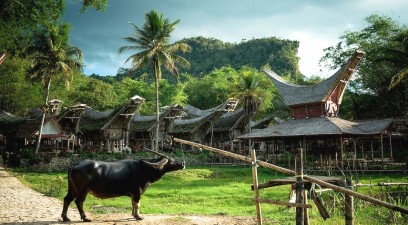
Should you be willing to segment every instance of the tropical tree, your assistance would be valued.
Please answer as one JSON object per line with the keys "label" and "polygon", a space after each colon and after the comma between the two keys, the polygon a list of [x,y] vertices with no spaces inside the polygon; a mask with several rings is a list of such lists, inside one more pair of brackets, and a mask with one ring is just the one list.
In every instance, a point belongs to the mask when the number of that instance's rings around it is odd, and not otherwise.
{"label": "tropical tree", "polygon": [[[248,132],[251,132],[250,122],[255,113],[260,109],[263,97],[269,99],[269,107],[271,106],[273,93],[265,89],[269,86],[270,88],[271,84],[267,79],[266,81],[265,76],[261,76],[261,74],[254,69],[243,67],[235,78],[232,91],[232,96],[239,99],[244,109],[244,112],[248,119],[247,126]],[[249,144],[249,151],[251,148],[251,141]],[[268,104],[266,101],[265,104]]]}
{"label": "tropical tree", "polygon": [[134,36],[127,37],[123,38],[132,45],[120,47],[119,49],[119,53],[130,50],[138,52],[128,57],[127,61],[125,62],[132,61],[132,69],[136,70],[151,64],[155,80],[156,120],[156,137],[154,143],[154,149],[158,150],[159,122],[159,80],[161,79],[162,75],[161,67],[163,66],[178,77],[179,71],[176,65],[180,65],[185,67],[189,66],[189,62],[184,58],[176,54],[178,51],[185,52],[190,51],[190,46],[184,43],[180,42],[169,44],[170,35],[174,30],[176,26],[180,21],[171,22],[167,19],[163,18],[163,14],[159,14],[154,9],[145,15],[145,23],[142,28],[137,27],[135,24],[131,23],[135,30]]}
{"label": "tropical tree", "polygon": [[43,125],[48,107],[48,101],[52,79],[57,76],[63,76],[68,86],[73,77],[72,78],[73,71],[82,69],[82,53],[78,48],[68,45],[68,25],[64,23],[60,24],[51,24],[35,35],[33,45],[28,49],[31,59],[31,66],[28,71],[27,75],[29,79],[36,81],[40,81],[44,89],[45,89],[43,113],[39,130],[38,140],[36,146],[35,152],[38,153],[40,145]]}
{"label": "tropical tree", "polygon": [[[341,41],[337,45],[329,47],[325,50],[326,54],[322,59],[323,62],[328,62],[332,69],[337,68],[346,62],[356,49],[361,49],[366,53],[364,59],[358,67],[358,71],[354,76],[359,89],[372,96],[377,101],[370,101],[373,105],[367,108],[376,108],[369,117],[373,118],[382,117],[398,117],[408,115],[408,80],[405,78],[407,73],[408,45],[408,29],[406,25],[401,25],[396,21],[389,17],[374,14],[366,18],[368,25],[361,30],[355,31],[348,31],[340,37]],[[389,101],[389,96],[393,96],[393,101]],[[355,99],[359,102],[364,99],[359,100]]]}

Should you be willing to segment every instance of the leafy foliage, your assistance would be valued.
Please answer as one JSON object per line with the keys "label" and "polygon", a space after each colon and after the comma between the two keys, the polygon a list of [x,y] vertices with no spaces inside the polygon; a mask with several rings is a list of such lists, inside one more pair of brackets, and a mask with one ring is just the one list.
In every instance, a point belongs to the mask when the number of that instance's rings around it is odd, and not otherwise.
{"label": "leafy foliage", "polygon": [[[395,117],[408,115],[408,80],[403,78],[406,75],[398,73],[404,71],[408,64],[407,62],[408,56],[407,54],[408,44],[407,40],[408,28],[385,16],[380,16],[375,14],[366,18],[368,26],[360,31],[349,31],[340,37],[343,40],[337,44],[326,49],[326,53],[321,62],[326,62],[332,68],[336,68],[342,65],[349,56],[358,48],[364,50],[366,54],[365,58],[359,67],[356,79],[359,89],[364,90],[366,96],[371,95],[371,100],[364,102],[369,105],[361,111],[365,118]],[[392,89],[389,89],[390,84],[394,83],[391,81],[397,81]],[[393,101],[389,101],[389,96],[393,96]],[[354,98],[358,98],[357,94]]]}
{"label": "leafy foliage", "polygon": [[298,65],[299,58],[297,56],[297,52],[299,45],[298,41],[283,40],[274,37],[258,39],[254,39],[237,44],[227,43],[223,43],[222,41],[212,38],[197,37],[180,40],[192,46],[192,51],[184,54],[185,58],[191,63],[191,68],[184,71],[196,75],[209,73],[211,71],[215,68],[220,68],[228,65],[235,69],[238,69],[244,65],[255,68],[260,68],[265,65],[267,65],[280,75],[289,75],[297,81],[300,76]]}
{"label": "leafy foliage", "polygon": [[180,42],[169,44],[170,35],[174,30],[176,26],[181,20],[178,20],[171,22],[156,11],[153,10],[145,14],[145,22],[142,29],[141,29],[131,22],[135,30],[135,34],[132,36],[123,38],[132,45],[120,47],[119,49],[119,53],[130,50],[135,50],[138,52],[132,55],[125,61],[132,61],[132,70],[136,70],[151,65],[153,73],[155,77],[155,107],[156,121],[154,149],[158,149],[159,126],[159,82],[162,77],[161,67],[163,66],[178,78],[179,73],[178,66],[188,67],[190,64],[186,59],[176,54],[179,51],[183,52],[190,51],[190,46],[182,42]]}

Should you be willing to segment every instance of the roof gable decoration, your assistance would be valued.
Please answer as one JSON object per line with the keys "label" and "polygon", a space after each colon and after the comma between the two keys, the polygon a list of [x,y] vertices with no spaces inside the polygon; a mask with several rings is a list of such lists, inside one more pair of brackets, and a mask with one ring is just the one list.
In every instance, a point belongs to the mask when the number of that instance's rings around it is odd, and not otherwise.
{"label": "roof gable decoration", "polygon": [[331,116],[337,116],[338,111],[346,88],[350,80],[352,75],[356,69],[357,66],[360,62],[364,56],[364,52],[357,50],[354,54],[344,66],[340,69],[341,73],[333,83],[332,86],[327,94],[323,99],[323,102],[325,102],[325,109],[326,115]]}
{"label": "roof gable decoration", "polygon": [[122,107],[101,129],[102,130],[104,130],[110,127],[113,123],[119,119],[119,117],[124,117],[126,121],[127,125],[133,117],[136,111],[137,112],[139,110],[143,103],[144,103],[145,99],[137,95],[136,95],[132,97],[129,102]]}
{"label": "roof gable decoration", "polygon": [[[61,136],[64,134],[63,130],[60,126],[57,121],[54,117],[51,117],[51,118],[44,122],[44,125],[42,129],[42,138],[43,136],[54,137]],[[38,129],[34,132],[33,136],[38,136],[39,134],[39,129]]]}

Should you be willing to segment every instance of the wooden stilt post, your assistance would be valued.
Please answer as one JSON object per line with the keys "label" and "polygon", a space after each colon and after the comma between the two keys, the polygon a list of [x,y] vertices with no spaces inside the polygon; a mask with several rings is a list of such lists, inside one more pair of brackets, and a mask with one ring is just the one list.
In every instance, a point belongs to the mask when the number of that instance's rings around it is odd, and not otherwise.
{"label": "wooden stilt post", "polygon": [[307,142],[306,138],[304,138],[302,146],[303,150],[303,159],[304,163],[307,163]]}
{"label": "wooden stilt post", "polygon": [[[296,203],[303,204],[304,202],[303,189],[304,191],[303,176],[303,150],[300,146],[297,150],[296,155],[296,160],[295,164],[296,172]],[[296,207],[296,225],[304,225],[304,209],[300,207]]]}
{"label": "wooden stilt post", "polygon": [[390,158],[393,159],[393,155],[392,142],[392,136],[390,133],[389,137],[389,141],[390,151]]}
{"label": "wooden stilt post", "polygon": [[[346,194],[345,195],[345,224],[348,225],[354,225],[354,197],[350,195]],[[348,188],[352,190],[353,185],[351,180],[346,180],[346,184]]]}
{"label": "wooden stilt post", "polygon": [[356,139],[354,139],[353,142],[354,155],[353,156],[353,170],[356,170],[356,166],[357,152]]}
{"label": "wooden stilt post", "polygon": [[255,149],[251,147],[252,168],[252,172],[253,182],[255,200],[257,216],[258,225],[262,225],[262,219],[261,206],[259,200],[258,180],[257,171],[257,167],[256,154]]}
{"label": "wooden stilt post", "polygon": [[383,140],[383,136],[381,133],[381,156],[382,162],[384,159],[384,155]]}
{"label": "wooden stilt post", "polygon": [[371,149],[371,159],[374,159],[374,154],[373,143],[372,139],[370,139]]}

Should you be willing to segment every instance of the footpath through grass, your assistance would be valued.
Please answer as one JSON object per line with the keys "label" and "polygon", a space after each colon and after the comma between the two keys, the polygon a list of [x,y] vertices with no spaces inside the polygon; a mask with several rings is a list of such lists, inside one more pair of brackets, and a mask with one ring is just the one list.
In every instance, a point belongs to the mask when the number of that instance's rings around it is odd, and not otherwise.
{"label": "footpath through grass", "polygon": [[[195,167],[167,174],[160,180],[149,187],[141,200],[141,214],[170,214],[183,215],[188,214],[207,215],[250,216],[255,218],[255,204],[251,201],[253,194],[250,188],[252,181],[251,167]],[[67,172],[49,173],[39,173],[22,170],[14,170],[14,174],[27,185],[40,192],[63,200],[67,190]],[[408,216],[399,213],[391,214],[389,209],[371,205],[356,199],[355,224],[408,224]],[[310,218],[311,224],[344,224],[343,209],[343,195],[330,191],[323,194],[326,206],[332,217],[325,221],[320,216],[319,212],[312,202],[313,207],[310,211]],[[131,201],[129,197],[123,197],[100,200],[89,194],[84,204],[85,210],[94,213],[112,213],[119,212],[131,214]],[[295,208],[289,208],[281,206],[266,204],[262,204],[262,212],[268,224],[295,224]],[[389,200],[392,204],[398,204],[403,207],[408,207],[407,191],[406,187],[394,187],[390,189],[384,188],[380,190],[377,186],[370,190],[367,186],[366,188],[360,188],[360,192],[381,198],[388,195],[384,193],[399,193],[400,198]],[[261,198],[288,201],[290,187],[288,185],[261,190]],[[368,183],[371,176],[372,183],[385,182],[408,182],[408,177],[405,173],[400,175],[376,176],[368,175],[360,178],[360,182]],[[284,176],[269,169],[259,168],[259,183]],[[73,202],[71,207],[76,207]]]}

